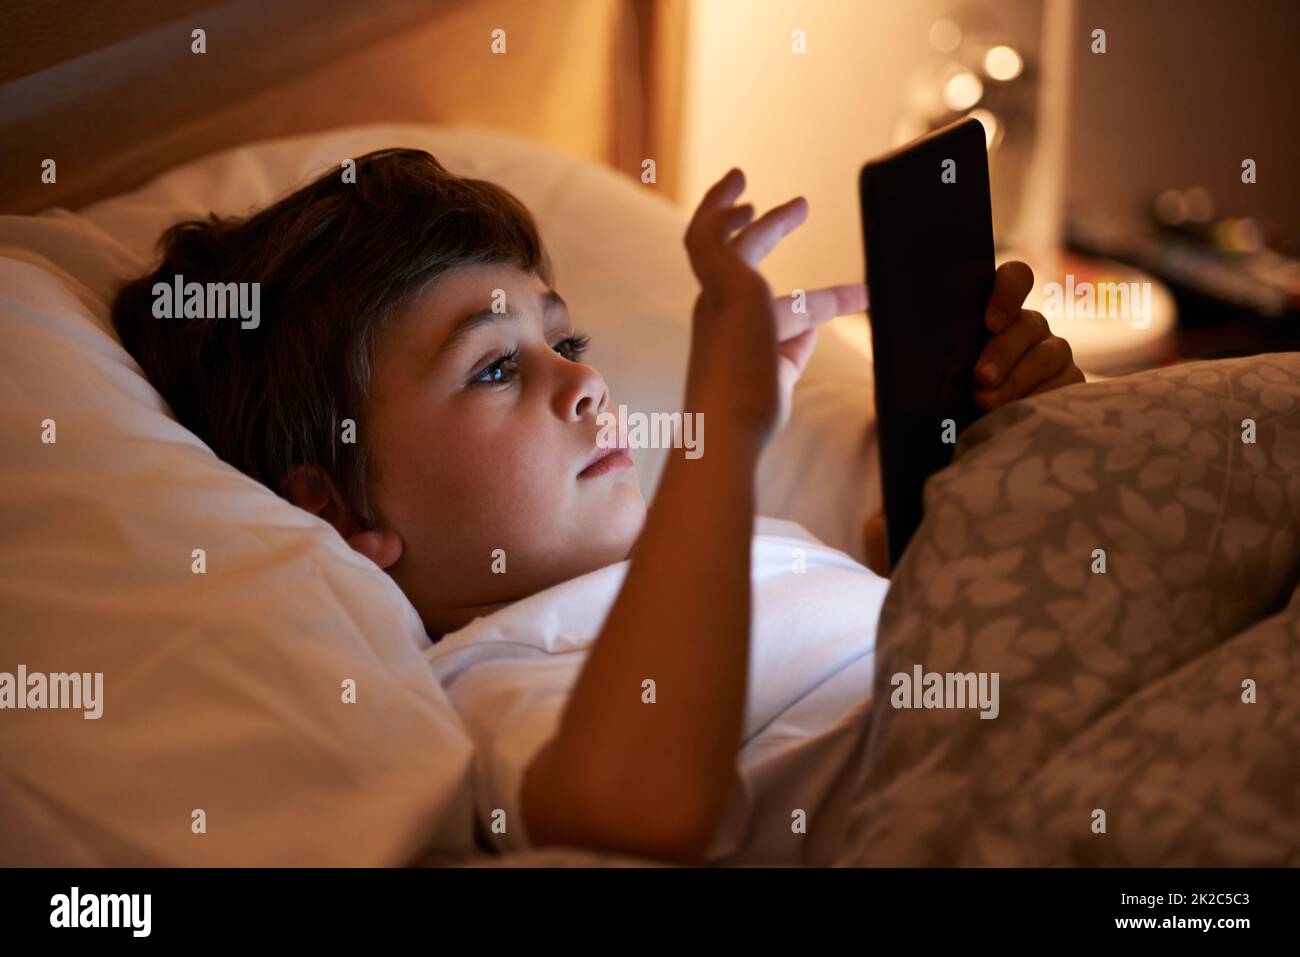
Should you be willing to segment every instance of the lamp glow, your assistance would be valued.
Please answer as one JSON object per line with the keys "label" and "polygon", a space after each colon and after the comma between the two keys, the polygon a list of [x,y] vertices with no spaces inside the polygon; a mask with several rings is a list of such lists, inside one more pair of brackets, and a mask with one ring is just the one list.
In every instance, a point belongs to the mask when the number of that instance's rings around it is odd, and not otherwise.
{"label": "lamp glow", "polygon": [[1023,61],[1018,52],[1009,46],[999,45],[991,48],[987,53],[984,60],[984,67],[986,72],[991,78],[1001,81],[1009,81],[1020,75],[1023,69]]}
{"label": "lamp glow", "polygon": [[983,85],[979,78],[969,71],[963,69],[953,74],[944,85],[943,92],[944,103],[951,109],[955,111],[964,111],[974,106],[983,97]]}

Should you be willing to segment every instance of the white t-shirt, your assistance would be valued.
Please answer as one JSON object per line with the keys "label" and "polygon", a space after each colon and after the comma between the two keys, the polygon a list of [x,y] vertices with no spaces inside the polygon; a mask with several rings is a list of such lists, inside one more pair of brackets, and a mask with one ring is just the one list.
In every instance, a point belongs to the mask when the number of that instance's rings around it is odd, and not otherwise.
{"label": "white t-shirt", "polygon": [[[847,797],[849,757],[864,737],[873,672],[876,623],[889,583],[844,553],[824,545],[796,523],[758,517],[751,551],[753,616],[747,704],[734,784],[723,822],[707,860],[711,863],[830,864]],[[531,847],[523,822],[520,792],[523,775],[533,756],[556,733],[567,697],[624,579],[629,563],[624,561],[566,581],[478,619],[446,636],[425,653],[476,744],[476,804],[480,822],[496,848],[507,852]]]}

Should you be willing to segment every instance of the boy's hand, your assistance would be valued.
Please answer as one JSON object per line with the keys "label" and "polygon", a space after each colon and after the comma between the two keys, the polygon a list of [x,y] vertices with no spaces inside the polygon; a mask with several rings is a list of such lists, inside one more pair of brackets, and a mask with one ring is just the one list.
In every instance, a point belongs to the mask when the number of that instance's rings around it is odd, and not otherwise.
{"label": "boy's hand", "polygon": [[766,281],[755,268],[782,239],[805,221],[809,207],[803,197],[795,197],[752,222],[753,204],[734,205],[745,187],[744,173],[734,168],[707,192],[692,218],[685,239],[693,269],[702,286],[694,311],[690,365],[687,377],[687,405],[693,410],[703,407],[722,411],[728,422],[741,426],[764,447],[789,417],[791,391],[815,347],[817,326],[835,316],[864,310],[867,296],[862,284],[832,287],[806,293],[806,312],[794,312],[792,295],[774,299]]}
{"label": "boy's hand", "polygon": [[802,313],[795,312],[796,298],[792,293],[778,298],[774,301],[778,324],[778,334],[782,342],[778,371],[781,406],[776,431],[780,431],[789,419],[792,405],[792,391],[816,345],[818,327],[833,318],[865,311],[869,302],[865,284],[855,283],[804,291]]}
{"label": "boy's hand", "polygon": [[994,335],[986,345],[975,367],[977,387],[973,397],[986,412],[1015,399],[1084,381],[1084,375],[1073,362],[1071,349],[1067,341],[1053,334],[1041,313],[1020,308],[1033,286],[1033,275],[1029,265],[1014,260],[1004,264],[996,270],[994,287],[986,313],[986,323]]}

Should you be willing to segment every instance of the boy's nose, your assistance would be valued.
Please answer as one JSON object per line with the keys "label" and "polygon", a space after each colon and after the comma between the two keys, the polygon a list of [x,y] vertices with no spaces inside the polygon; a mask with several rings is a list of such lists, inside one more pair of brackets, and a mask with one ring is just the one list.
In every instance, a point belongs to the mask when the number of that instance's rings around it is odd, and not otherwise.
{"label": "boy's nose", "polygon": [[606,408],[609,402],[608,388],[601,374],[593,368],[581,363],[574,363],[570,376],[559,396],[560,407],[559,411],[562,417],[576,421],[586,416],[596,417]]}

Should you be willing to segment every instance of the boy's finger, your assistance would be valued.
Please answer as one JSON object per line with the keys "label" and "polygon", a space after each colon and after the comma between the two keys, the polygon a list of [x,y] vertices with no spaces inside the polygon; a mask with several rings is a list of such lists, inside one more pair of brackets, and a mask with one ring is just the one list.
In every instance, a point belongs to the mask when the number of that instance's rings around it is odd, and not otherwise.
{"label": "boy's finger", "polygon": [[993,333],[1000,333],[1016,319],[1025,300],[1033,288],[1034,277],[1031,269],[1026,263],[1019,261],[1013,261],[1002,264],[996,271],[994,287],[986,311],[986,324]]}
{"label": "boy's finger", "polygon": [[993,390],[977,390],[975,396],[978,402],[987,409],[1030,394],[1038,385],[1051,381],[1071,364],[1071,351],[1067,340],[1052,336],[1033,345],[1012,369],[1001,386]]}
{"label": "boy's finger", "polygon": [[1042,314],[1031,310],[1021,310],[1017,319],[987,342],[975,366],[975,376],[978,385],[987,388],[998,386],[1026,352],[1050,335],[1050,329]]}
{"label": "boy's finger", "polygon": [[858,283],[840,285],[804,292],[803,297],[804,312],[795,312],[796,296],[791,294],[773,299],[778,325],[778,340],[784,340],[833,318],[865,311],[869,302],[865,284]]}
{"label": "boy's finger", "polygon": [[[817,337],[817,330],[813,328],[779,344],[778,349],[779,356],[787,360],[788,365],[779,366],[778,373],[787,388],[792,388],[794,383],[802,373],[816,345]],[[788,382],[784,381],[788,374],[793,377]]]}
{"label": "boy's finger", "polygon": [[[866,311],[868,304],[868,294],[865,284],[853,283],[803,291],[803,302],[806,313],[812,322],[817,323],[836,317]],[[775,304],[780,308],[792,312],[796,296],[792,293],[775,299]]]}
{"label": "boy's finger", "polygon": [[743,192],[746,184],[744,173],[738,167],[734,167],[707,190],[696,211],[695,219],[712,211],[731,207]]}
{"label": "boy's finger", "polygon": [[693,214],[686,231],[687,246],[710,240],[721,242],[723,238],[723,224],[721,216],[731,209],[745,188],[744,174],[738,168],[734,168],[708,190]]}
{"label": "boy's finger", "polygon": [[740,231],[731,241],[731,248],[752,267],[756,267],[776,246],[783,237],[791,232],[805,221],[808,213],[808,205],[805,197],[797,197],[769,211],[757,220]]}
{"label": "boy's finger", "polygon": [[1047,380],[1042,382],[1026,394],[1035,395],[1042,392],[1051,391],[1069,385],[1085,382],[1086,378],[1071,359],[1058,373]]}
{"label": "boy's finger", "polygon": [[684,241],[698,279],[705,280],[700,271],[711,272],[727,253],[725,241],[730,232],[746,221],[753,212],[752,204],[746,204],[750,211],[745,215],[732,207],[745,188],[744,173],[738,168],[733,168],[707,191],[689,222]]}
{"label": "boy's finger", "polygon": [[753,216],[755,211],[753,203],[746,203],[739,206],[731,207],[720,212],[717,218],[721,225],[721,233],[724,238],[749,223]]}

